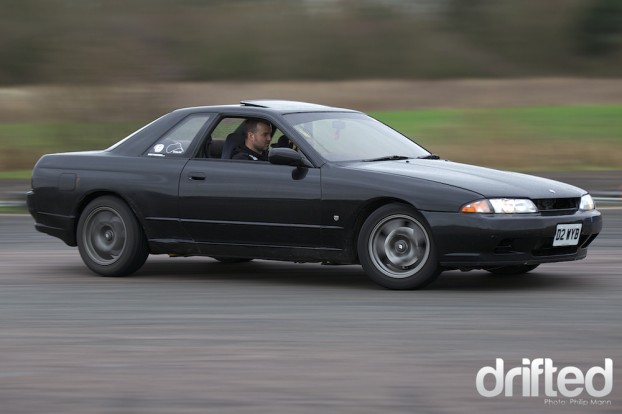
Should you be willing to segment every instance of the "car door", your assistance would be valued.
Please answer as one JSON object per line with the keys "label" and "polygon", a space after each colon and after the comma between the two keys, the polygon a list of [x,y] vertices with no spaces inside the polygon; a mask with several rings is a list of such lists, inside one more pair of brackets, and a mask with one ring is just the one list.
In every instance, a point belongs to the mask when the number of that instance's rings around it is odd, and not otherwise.
{"label": "car door", "polygon": [[266,162],[211,159],[191,159],[186,165],[181,175],[179,195],[182,223],[200,247],[203,253],[208,255],[229,254],[252,257],[281,258],[284,253],[294,258],[299,254],[303,257],[309,249],[320,247],[322,243],[321,208],[321,182],[320,169],[275,165]]}
{"label": "car door", "polygon": [[191,239],[180,224],[179,217],[179,181],[184,166],[205,134],[213,115],[209,113],[193,113],[178,120],[143,152],[142,156],[127,164],[126,176],[127,180],[124,184],[124,190],[127,194],[127,199],[131,199],[136,209],[140,210],[146,234],[152,245],[156,243],[164,245],[173,244],[177,241],[190,241]]}

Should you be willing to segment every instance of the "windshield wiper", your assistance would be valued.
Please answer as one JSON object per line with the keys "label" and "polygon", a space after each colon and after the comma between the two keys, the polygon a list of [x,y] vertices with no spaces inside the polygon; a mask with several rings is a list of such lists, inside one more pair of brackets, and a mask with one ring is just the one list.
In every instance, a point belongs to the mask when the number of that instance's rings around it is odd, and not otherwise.
{"label": "windshield wiper", "polygon": [[389,155],[391,156],[387,156],[371,159],[362,160],[365,162],[385,161],[400,160],[411,159],[412,157],[407,156],[393,155]]}
{"label": "windshield wiper", "polygon": [[426,159],[437,160],[441,158],[438,155],[434,154],[428,154],[430,155],[420,156],[416,158],[419,159]]}

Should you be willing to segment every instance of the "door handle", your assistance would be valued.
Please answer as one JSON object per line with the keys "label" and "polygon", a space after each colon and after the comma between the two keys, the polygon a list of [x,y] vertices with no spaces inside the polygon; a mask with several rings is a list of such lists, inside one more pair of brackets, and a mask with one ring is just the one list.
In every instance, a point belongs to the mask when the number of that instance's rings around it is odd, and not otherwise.
{"label": "door handle", "polygon": [[203,181],[206,179],[206,175],[204,173],[196,172],[192,172],[188,174],[188,179],[192,181]]}

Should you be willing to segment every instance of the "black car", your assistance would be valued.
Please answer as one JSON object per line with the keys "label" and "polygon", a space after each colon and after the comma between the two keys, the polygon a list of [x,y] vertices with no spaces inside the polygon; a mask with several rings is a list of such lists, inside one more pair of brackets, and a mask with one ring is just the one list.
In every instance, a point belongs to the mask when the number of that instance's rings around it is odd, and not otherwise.
{"label": "black car", "polygon": [[[210,256],[225,262],[259,259],[336,264],[361,264],[369,277],[382,286],[396,290],[423,287],[445,269],[482,269],[501,274],[523,274],[544,263],[585,259],[588,247],[602,229],[601,216],[588,192],[566,184],[537,177],[461,164],[440,159],[393,129],[358,111],[299,102],[255,99],[236,105],[184,108],[166,114],[106,150],[44,155],[35,166],[27,204],[39,231],[58,237],[70,246],[78,246],[83,261],[93,272],[106,276],[130,275],[141,267],[149,254],[168,254],[176,256]],[[272,140],[267,161],[230,159],[245,146],[249,121],[267,123]]]}

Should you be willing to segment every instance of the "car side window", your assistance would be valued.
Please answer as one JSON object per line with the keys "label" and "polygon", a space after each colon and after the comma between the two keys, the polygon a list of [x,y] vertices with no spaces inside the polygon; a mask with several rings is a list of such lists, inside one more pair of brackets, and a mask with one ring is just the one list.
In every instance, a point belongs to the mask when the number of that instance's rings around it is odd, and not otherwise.
{"label": "car side window", "polygon": [[198,114],[187,117],[164,135],[146,151],[146,155],[158,157],[171,157],[182,158],[190,156],[189,151],[194,141],[200,139],[199,135],[206,123],[210,119],[210,114]]}
{"label": "car side window", "polygon": [[213,131],[211,135],[213,140],[225,140],[229,134],[235,132],[241,125],[245,120],[244,118],[223,118],[218,124]]}
{"label": "car side window", "polygon": [[[209,158],[214,158],[219,159],[223,158],[222,153],[223,149],[227,147],[225,144],[228,137],[234,133],[244,137],[243,124],[246,119],[247,118],[231,117],[221,119],[211,134],[211,139],[208,143],[208,149],[204,152],[209,154]],[[283,146],[288,146],[293,147],[293,145],[286,136],[285,138],[281,131],[273,125],[273,133],[270,147]],[[231,159],[225,155],[224,159]]]}
{"label": "car side window", "polygon": [[208,158],[213,159],[221,159],[222,153],[227,136],[240,128],[245,119],[243,118],[223,118],[214,129],[211,134],[211,140],[207,142],[208,146],[205,152],[209,154]]}

